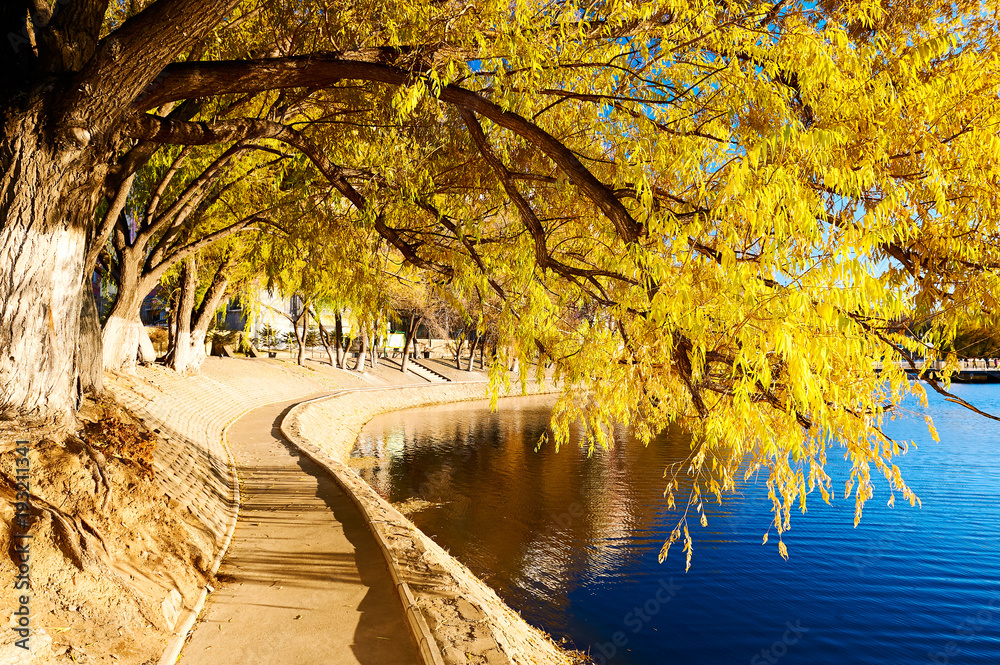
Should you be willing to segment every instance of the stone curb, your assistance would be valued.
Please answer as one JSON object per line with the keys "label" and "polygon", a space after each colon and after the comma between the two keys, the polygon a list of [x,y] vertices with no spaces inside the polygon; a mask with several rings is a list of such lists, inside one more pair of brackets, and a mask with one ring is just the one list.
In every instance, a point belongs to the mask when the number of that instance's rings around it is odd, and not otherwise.
{"label": "stone curb", "polygon": [[[326,470],[341,486],[365,517],[365,521],[386,561],[392,581],[403,607],[412,636],[417,644],[423,665],[444,665],[444,660],[440,649],[427,622],[402,574],[386,540],[367,504],[361,500],[356,490],[340,476],[347,468],[339,463],[318,447],[291,431],[290,423],[300,410],[315,402],[337,398],[349,393],[406,389],[411,389],[415,386],[394,386],[392,387],[345,390],[300,403],[291,408],[282,420],[280,427],[283,435],[311,459]],[[435,385],[446,386],[450,384],[443,383]],[[432,387],[425,384],[419,388]]]}
{"label": "stone curb", "polygon": [[[400,386],[341,391],[297,404],[288,411],[281,424],[281,430],[286,438],[326,470],[344,489],[362,512],[385,558],[421,654],[422,665],[455,665],[468,661],[496,665],[513,663],[563,665],[574,661],[574,657],[557,646],[543,633],[530,626],[475,575],[429,538],[372,489],[356,472],[340,460],[354,446],[348,439],[356,436],[363,424],[379,413],[435,404],[483,399],[484,395],[472,396],[461,391],[460,385],[441,383],[416,387],[423,395],[417,399],[402,398],[395,406],[350,412],[350,404],[345,405],[345,414],[350,414],[348,429],[332,430],[330,443],[334,447],[317,445],[313,439],[323,440],[323,430],[313,431],[310,420],[319,417],[326,423],[331,415],[323,404],[359,392],[389,392],[416,386]],[[480,645],[474,653],[465,653],[448,632],[454,621],[464,622],[471,632],[486,630],[488,643],[476,638]],[[433,577],[441,573],[455,585],[448,589],[427,587],[427,572]],[[450,620],[437,600],[447,596],[458,602]],[[407,551],[416,553],[417,561],[396,558]],[[446,391],[441,400],[433,398],[438,388]],[[309,412],[310,406],[324,415],[316,416]],[[445,630],[440,639],[435,636],[439,628]],[[464,383],[486,385],[487,381]],[[417,593],[410,587],[416,581]]]}

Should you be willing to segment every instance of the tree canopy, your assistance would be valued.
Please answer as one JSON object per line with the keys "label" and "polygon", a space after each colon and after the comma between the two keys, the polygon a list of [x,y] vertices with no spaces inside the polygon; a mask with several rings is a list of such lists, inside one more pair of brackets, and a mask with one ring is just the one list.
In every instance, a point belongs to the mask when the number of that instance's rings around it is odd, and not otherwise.
{"label": "tree canopy", "polygon": [[[690,558],[689,514],[704,522],[703,501],[731,490],[738,479],[763,473],[773,501],[777,534],[788,528],[792,508],[813,493],[854,497],[857,520],[877,475],[911,504],[916,501],[892,460],[906,447],[884,435],[881,422],[908,395],[923,395],[898,364],[945,357],[961,320],[995,326],[1000,254],[997,175],[1000,66],[995,2],[674,0],[666,2],[191,0],[116,3],[23,1],[4,6],[0,27],[26,39],[3,45],[4,169],[1,251],[57,225],[69,203],[80,203],[90,249],[107,241],[95,211],[110,208],[130,178],[187,146],[256,146],[283,156],[282,180],[315,204],[290,235],[310,239],[321,254],[281,259],[281,244],[267,247],[279,272],[296,261],[312,265],[293,279],[310,280],[319,297],[355,296],[360,303],[383,297],[372,286],[378,266],[404,262],[462,297],[490,303],[501,352],[518,356],[525,381],[532,365],[553,364],[562,392],[554,417],[554,439],[565,442],[570,422],[583,418],[593,445],[608,445],[613,426],[627,423],[646,441],[673,422],[692,433],[692,456],[667,480],[667,502],[674,505],[678,472],[693,475],[684,518],[663,550],[683,539]],[[51,184],[50,206],[19,204],[35,184],[19,184],[18,160],[42,159],[22,134],[43,114],[51,116],[38,141],[79,173]],[[34,288],[46,300],[54,285],[25,279],[14,263],[0,277],[12,285],[0,310],[0,333],[33,314],[10,304]],[[4,391],[5,412],[44,411],[65,374],[52,371],[21,391]],[[829,450],[839,446],[853,464],[842,491],[823,470]],[[37,260],[83,262],[88,250],[76,241]],[[239,157],[243,174],[269,156]],[[0,375],[7,382],[17,362],[3,360]],[[70,268],[52,279],[85,279]],[[33,326],[39,345],[49,334],[44,326]],[[35,214],[49,224],[25,229]],[[919,335],[903,323],[920,320]]]}

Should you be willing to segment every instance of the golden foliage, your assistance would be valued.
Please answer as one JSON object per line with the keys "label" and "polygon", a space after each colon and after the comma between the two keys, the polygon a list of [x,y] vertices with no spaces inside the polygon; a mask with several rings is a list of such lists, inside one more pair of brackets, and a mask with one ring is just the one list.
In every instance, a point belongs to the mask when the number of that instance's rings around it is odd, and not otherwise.
{"label": "golden foliage", "polygon": [[[273,91],[259,96],[339,164],[355,169],[350,181],[364,199],[351,208],[336,194],[311,208],[299,237],[313,244],[312,258],[273,262],[286,278],[305,262],[326,265],[321,282],[354,302],[380,303],[379,271],[405,258],[489,311],[501,338],[500,353],[519,356],[525,382],[530,362],[553,364],[564,391],[553,416],[556,438],[565,442],[570,422],[584,419],[592,445],[609,445],[611,428],[625,422],[646,440],[674,422],[692,433],[692,453],[682,468],[670,470],[665,500],[673,507],[680,472],[692,476],[684,517],[662,552],[681,539],[690,562],[691,544],[686,515],[693,509],[703,523],[703,494],[720,500],[740,480],[764,473],[779,535],[789,527],[791,510],[816,490],[826,502],[836,494],[824,467],[832,447],[852,463],[842,496],[854,499],[856,522],[878,476],[913,505],[917,500],[892,460],[905,449],[880,429],[893,406],[924,395],[898,365],[903,353],[936,361],[964,319],[995,323],[1000,245],[997,172],[1000,159],[996,2],[853,0],[841,2],[720,2],[704,0],[573,2],[317,2],[250,3],[216,33],[215,54],[270,50],[281,56],[321,50],[359,61],[387,60],[407,77],[403,86],[358,78],[322,88]],[[326,187],[322,179],[308,176],[302,187]],[[272,29],[275,43],[259,43]]]}

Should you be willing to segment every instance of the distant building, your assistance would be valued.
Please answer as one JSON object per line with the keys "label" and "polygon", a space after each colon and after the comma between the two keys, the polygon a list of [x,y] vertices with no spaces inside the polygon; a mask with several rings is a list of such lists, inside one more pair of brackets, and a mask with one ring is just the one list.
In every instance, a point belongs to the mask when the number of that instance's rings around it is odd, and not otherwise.
{"label": "distant building", "polygon": [[145,326],[167,327],[169,320],[169,305],[160,299],[161,288],[158,284],[150,293],[145,296],[140,307],[140,319]]}

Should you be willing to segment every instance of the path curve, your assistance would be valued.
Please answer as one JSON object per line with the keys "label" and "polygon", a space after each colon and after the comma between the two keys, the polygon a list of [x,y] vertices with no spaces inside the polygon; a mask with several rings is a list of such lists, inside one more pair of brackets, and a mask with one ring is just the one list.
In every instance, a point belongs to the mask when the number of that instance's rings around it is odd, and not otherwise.
{"label": "path curve", "polygon": [[302,399],[264,406],[247,414],[229,428],[229,442],[239,470],[242,500],[241,512],[230,549],[218,573],[219,582],[180,656],[182,665],[220,665],[288,663],[299,665],[411,665],[420,661],[383,557],[358,508],[325,470],[286,441],[279,428],[285,413]]}

